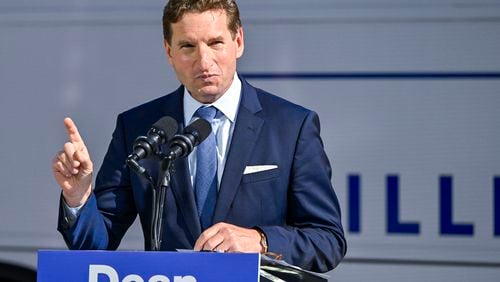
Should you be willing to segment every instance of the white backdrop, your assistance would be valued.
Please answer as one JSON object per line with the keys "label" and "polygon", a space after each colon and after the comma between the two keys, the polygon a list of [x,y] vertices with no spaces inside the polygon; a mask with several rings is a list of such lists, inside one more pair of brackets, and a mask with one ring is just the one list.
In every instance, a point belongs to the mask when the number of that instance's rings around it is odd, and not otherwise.
{"label": "white backdrop", "polygon": [[[500,177],[500,133],[497,125],[500,120],[500,38],[500,1],[419,1],[415,0],[399,1],[243,1],[239,0],[246,37],[246,51],[239,65],[239,72],[256,75],[250,81],[255,85],[317,111],[321,117],[323,139],[334,170],[333,183],[341,202],[349,250],[345,261],[331,273],[333,281],[497,281],[500,274],[500,236],[494,234],[494,177]],[[58,191],[50,171],[51,158],[65,140],[62,118],[69,115],[76,121],[98,168],[107,147],[117,114],[131,107],[169,92],[177,87],[177,82],[167,63],[162,49],[161,12],[163,1],[61,1],[4,1],[0,2],[0,153],[2,186],[0,190],[0,260],[11,260],[32,266],[36,265],[35,251],[39,248],[65,248],[62,239],[56,231]],[[453,223],[473,225],[473,233],[468,235],[447,235],[440,232],[440,177],[444,175],[453,178],[452,215]],[[348,175],[360,175],[360,232],[348,232],[350,211],[347,179]],[[418,223],[418,232],[410,235],[387,232],[387,205],[399,204],[399,223]],[[399,201],[387,202],[387,175],[399,175]],[[142,236],[136,225],[128,234],[122,249],[142,249]],[[308,78],[268,78],[264,74],[286,74],[313,75]],[[414,75],[404,78],[396,77],[404,73]],[[453,75],[439,78],[436,73]],[[364,75],[387,75],[368,78]],[[452,76],[461,72],[465,77]]]}

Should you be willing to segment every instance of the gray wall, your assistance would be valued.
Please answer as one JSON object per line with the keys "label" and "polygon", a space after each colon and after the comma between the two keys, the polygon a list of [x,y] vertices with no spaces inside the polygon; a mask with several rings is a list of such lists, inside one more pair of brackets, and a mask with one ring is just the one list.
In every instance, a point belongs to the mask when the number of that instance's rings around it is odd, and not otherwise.
{"label": "gray wall", "polygon": [[[500,98],[500,1],[446,0],[422,1],[412,0],[286,1],[240,1],[245,30],[246,51],[239,65],[239,72],[256,75],[250,81],[255,85],[317,111],[320,115],[325,146],[334,168],[333,183],[341,201],[349,246],[346,260],[331,273],[333,281],[496,281],[500,274],[500,236],[494,234],[493,178],[500,175],[500,133],[498,129]],[[0,153],[2,186],[0,190],[0,260],[12,260],[36,266],[35,251],[40,248],[65,248],[62,238],[55,232],[59,191],[51,176],[50,161],[66,139],[62,119],[66,116],[73,117],[86,141],[96,166],[100,166],[118,113],[138,104],[165,94],[177,87],[177,81],[163,54],[160,20],[163,1],[26,1],[3,0],[0,4]],[[440,232],[440,212],[439,179],[440,175],[451,175],[453,179],[453,222],[473,225],[473,235],[447,235]],[[418,234],[399,234],[387,231],[386,206],[386,177],[389,173],[399,175],[399,217],[401,222],[419,222]],[[360,232],[348,232],[349,215],[347,175],[358,174],[361,179]],[[142,249],[142,236],[136,225],[127,235],[122,249]],[[269,79],[264,74],[288,74],[308,75],[322,73],[323,77]],[[400,74],[412,74],[401,79]]]}

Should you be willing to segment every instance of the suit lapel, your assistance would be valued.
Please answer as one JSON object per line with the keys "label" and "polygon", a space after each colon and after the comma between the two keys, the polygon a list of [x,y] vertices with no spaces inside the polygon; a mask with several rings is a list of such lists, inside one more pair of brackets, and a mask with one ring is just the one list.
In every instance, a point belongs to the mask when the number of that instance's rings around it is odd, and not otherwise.
{"label": "suit lapel", "polygon": [[174,162],[175,167],[175,171],[172,176],[172,183],[171,187],[179,209],[194,240],[198,238],[201,233],[201,227],[198,215],[197,214],[197,209],[194,197],[193,189],[190,178],[187,158],[183,158]]}
{"label": "suit lapel", "polygon": [[232,139],[222,178],[215,210],[214,215],[214,223],[224,221],[236,194],[246,165],[260,132],[260,130],[264,122],[262,118],[256,116],[255,113],[259,112],[261,108],[255,89],[240,77],[242,84],[242,95]]}
{"label": "suit lapel", "polygon": [[[198,238],[201,233],[201,227],[197,213],[197,209],[194,197],[193,189],[189,173],[189,167],[187,157],[174,161],[174,171],[171,176],[171,187],[178,207],[194,240]],[[170,115],[177,121],[179,126],[178,131],[180,133],[182,132],[185,126],[184,122],[183,103],[183,98],[184,88],[180,87],[174,94],[173,101],[165,106],[165,114]],[[169,150],[166,145],[162,148],[165,153]]]}

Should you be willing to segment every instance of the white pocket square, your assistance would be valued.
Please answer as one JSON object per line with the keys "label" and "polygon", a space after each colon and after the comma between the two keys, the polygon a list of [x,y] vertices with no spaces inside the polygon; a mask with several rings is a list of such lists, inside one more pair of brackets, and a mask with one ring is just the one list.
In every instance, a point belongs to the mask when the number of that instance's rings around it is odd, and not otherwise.
{"label": "white pocket square", "polygon": [[246,167],[243,173],[244,175],[249,174],[255,173],[259,172],[274,169],[279,167],[276,165],[256,165],[254,166],[246,166]]}

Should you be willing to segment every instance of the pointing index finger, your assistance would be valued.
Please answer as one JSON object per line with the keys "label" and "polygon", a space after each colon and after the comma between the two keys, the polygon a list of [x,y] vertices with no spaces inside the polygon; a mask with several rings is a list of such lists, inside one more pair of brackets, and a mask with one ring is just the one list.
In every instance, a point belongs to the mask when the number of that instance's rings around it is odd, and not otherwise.
{"label": "pointing index finger", "polygon": [[64,124],[68,133],[69,141],[73,143],[84,144],[83,140],[80,135],[78,130],[75,124],[72,120],[71,118],[67,117],[64,120]]}

